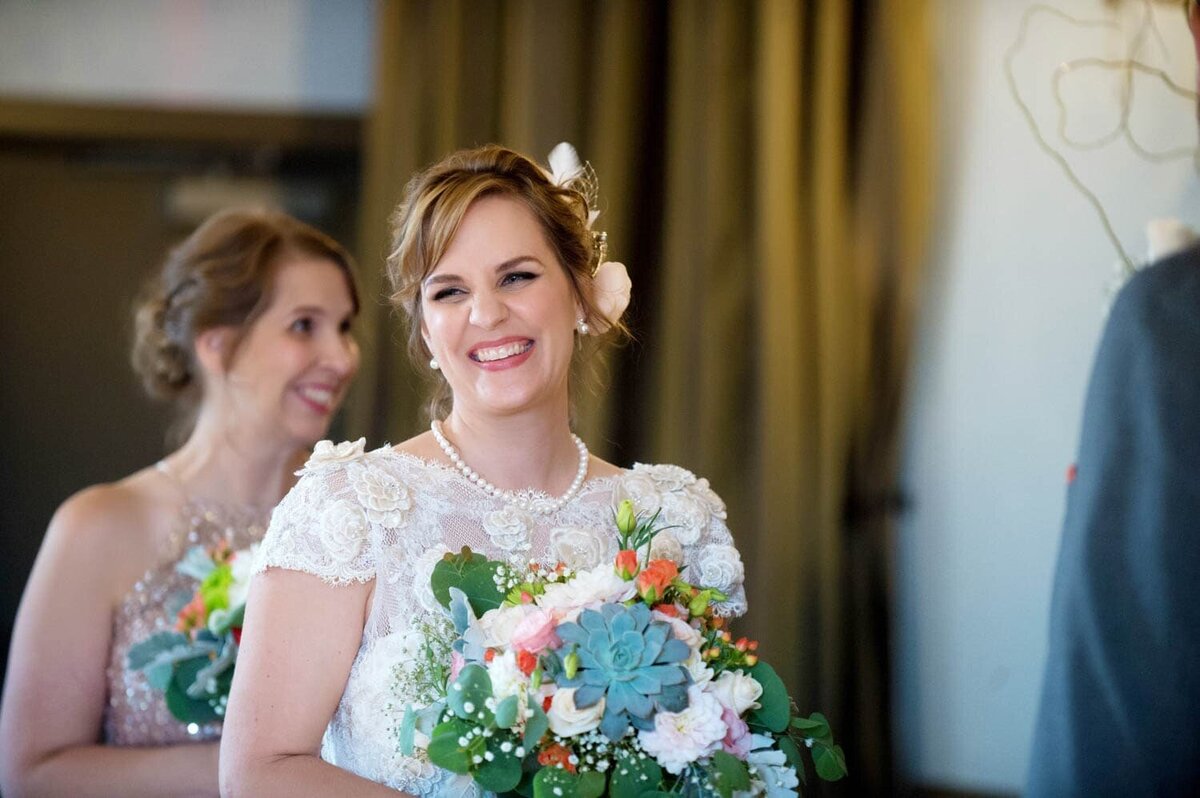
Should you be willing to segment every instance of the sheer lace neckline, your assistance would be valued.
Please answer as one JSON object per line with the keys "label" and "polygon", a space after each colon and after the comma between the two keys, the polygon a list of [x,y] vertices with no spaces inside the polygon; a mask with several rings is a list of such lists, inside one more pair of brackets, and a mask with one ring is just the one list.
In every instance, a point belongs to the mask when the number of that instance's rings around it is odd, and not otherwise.
{"label": "sheer lace neckline", "polygon": [[[424,469],[441,473],[469,487],[469,489],[483,497],[494,498],[478,485],[472,482],[456,468],[452,465],[399,449],[391,445],[383,447],[379,450],[390,456],[404,460]],[[608,489],[620,479],[632,472],[630,469],[620,468],[617,474],[592,476],[585,479],[579,490],[568,505],[573,503],[586,494]],[[525,489],[513,492],[549,499],[550,495],[544,491],[532,489]]]}

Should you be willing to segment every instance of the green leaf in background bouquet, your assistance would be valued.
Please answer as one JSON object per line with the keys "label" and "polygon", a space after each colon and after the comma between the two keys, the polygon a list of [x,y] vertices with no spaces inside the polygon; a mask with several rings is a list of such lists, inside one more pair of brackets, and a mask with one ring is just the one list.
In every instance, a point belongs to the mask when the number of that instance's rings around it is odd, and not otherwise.
{"label": "green leaf in background bouquet", "polygon": [[660,785],[663,777],[661,768],[654,759],[644,754],[622,750],[617,754],[615,766],[612,768],[609,789],[612,798],[639,798],[648,791],[657,789]]}
{"label": "green leaf in background bouquet", "polygon": [[533,778],[533,798],[598,798],[605,792],[606,780],[604,775],[595,771],[586,771],[579,773],[571,773],[558,767],[543,767]]}
{"label": "green leaf in background bouquet", "polygon": [[[176,664],[173,677],[165,689],[165,701],[170,712],[182,722],[203,724],[220,720],[220,716],[206,698],[190,698],[186,689],[194,683],[197,675],[210,661],[207,656],[199,656]],[[233,674],[227,671],[224,686],[226,694]]]}
{"label": "green leaf in background bouquet", "polygon": [[748,673],[762,686],[763,692],[759,699],[760,707],[749,714],[747,720],[750,724],[764,727],[775,733],[780,733],[787,729],[791,715],[791,703],[785,685],[772,667],[764,661],[760,661],[748,669]]}
{"label": "green leaf in background bouquet", "polygon": [[500,702],[495,708],[494,713],[496,726],[500,728],[511,729],[516,723],[518,719],[517,715],[519,707],[519,701],[518,696],[514,694],[507,697]]}
{"label": "green leaf in background bouquet", "polygon": [[549,720],[541,706],[534,700],[529,707],[533,714],[526,721],[525,731],[522,743],[526,750],[531,750],[536,743],[540,741],[542,737],[549,729]]}
{"label": "green leaf in background bouquet", "polygon": [[447,556],[435,565],[431,579],[431,586],[436,599],[444,608],[450,605],[450,587],[456,587],[464,593],[471,607],[477,616],[482,616],[486,611],[500,606],[505,596],[495,582],[495,575],[502,564],[475,553],[465,547],[459,554]]}
{"label": "green leaf in background bouquet", "polygon": [[777,743],[780,749],[786,756],[789,764],[795,771],[801,783],[804,784],[807,782],[806,773],[800,751],[794,740],[789,736],[785,735],[777,738]]}

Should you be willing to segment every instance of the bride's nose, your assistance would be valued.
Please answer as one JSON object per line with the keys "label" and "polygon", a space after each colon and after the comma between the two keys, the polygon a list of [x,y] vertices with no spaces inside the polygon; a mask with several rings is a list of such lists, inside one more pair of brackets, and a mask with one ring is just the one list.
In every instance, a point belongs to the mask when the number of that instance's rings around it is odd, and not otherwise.
{"label": "bride's nose", "polygon": [[480,291],[475,293],[472,299],[471,310],[469,318],[471,324],[484,329],[492,329],[505,320],[508,314],[507,308],[502,299],[496,293],[487,291]]}

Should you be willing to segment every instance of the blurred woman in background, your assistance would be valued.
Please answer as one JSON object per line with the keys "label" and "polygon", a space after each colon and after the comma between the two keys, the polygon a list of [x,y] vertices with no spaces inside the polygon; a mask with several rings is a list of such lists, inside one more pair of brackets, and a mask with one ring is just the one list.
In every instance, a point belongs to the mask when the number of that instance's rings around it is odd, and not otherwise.
{"label": "blurred woman in background", "polygon": [[195,586],[174,567],[190,546],[245,548],[260,539],[275,505],[291,487],[313,444],[324,437],[358,367],[358,349],[349,329],[359,307],[349,254],[328,236],[279,212],[227,211],[211,218],[169,255],[137,309],[133,363],[150,395],[174,403],[185,442],[165,459],[116,482],[87,488],[65,501],[53,517],[25,591],[15,625],[0,718],[0,791],[10,798],[26,795],[216,795],[219,724],[183,724],[171,715],[161,694],[126,663],[130,646],[172,625],[165,606],[170,598]]}

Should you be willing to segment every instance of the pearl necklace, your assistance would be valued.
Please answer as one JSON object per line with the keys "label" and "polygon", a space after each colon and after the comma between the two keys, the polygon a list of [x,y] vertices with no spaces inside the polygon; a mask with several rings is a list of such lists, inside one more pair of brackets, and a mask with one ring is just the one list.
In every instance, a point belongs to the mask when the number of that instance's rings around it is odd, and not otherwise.
{"label": "pearl necklace", "polygon": [[556,499],[548,496],[544,492],[527,489],[519,492],[503,490],[494,485],[476,472],[463,461],[458,451],[444,435],[439,421],[433,419],[430,428],[441,449],[463,475],[490,495],[525,510],[541,514],[552,514],[571,501],[582,486],[589,467],[589,452],[584,442],[575,434],[571,435],[572,440],[579,452],[579,464],[575,477],[567,491]]}

